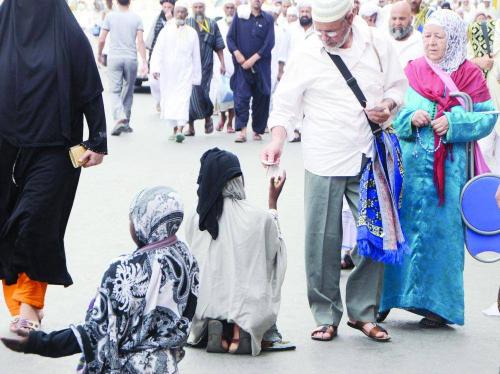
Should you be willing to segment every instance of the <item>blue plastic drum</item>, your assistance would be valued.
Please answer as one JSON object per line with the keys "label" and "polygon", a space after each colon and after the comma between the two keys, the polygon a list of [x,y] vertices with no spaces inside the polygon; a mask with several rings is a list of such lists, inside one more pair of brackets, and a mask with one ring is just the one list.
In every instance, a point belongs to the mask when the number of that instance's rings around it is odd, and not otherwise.
{"label": "blue plastic drum", "polygon": [[[471,179],[465,186],[462,192],[461,202],[462,216],[464,222],[466,226],[465,233],[465,242],[467,249],[472,256],[476,259],[483,262],[494,262],[500,260],[500,208],[497,205],[495,195],[500,184],[500,176],[489,174],[484,174]],[[479,255],[488,253],[498,253],[499,255],[492,258]]]}

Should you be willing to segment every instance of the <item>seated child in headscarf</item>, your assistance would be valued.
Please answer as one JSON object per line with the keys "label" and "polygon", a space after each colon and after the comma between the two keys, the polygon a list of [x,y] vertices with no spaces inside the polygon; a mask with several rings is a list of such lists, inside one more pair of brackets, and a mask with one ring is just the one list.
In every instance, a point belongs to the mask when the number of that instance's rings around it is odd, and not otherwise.
{"label": "seated child in headscarf", "polygon": [[199,347],[208,334],[207,351],[216,353],[259,354],[261,350],[277,350],[294,349],[291,345],[283,343],[275,325],[281,300],[280,292],[286,268],[286,248],[279,228],[277,212],[277,201],[285,181],[285,176],[278,180],[271,179],[269,194],[269,210],[260,209],[250,204],[246,199],[243,177],[238,158],[234,154],[214,148],[203,154],[198,182],[198,200],[197,211],[187,220],[186,238],[200,266],[200,292],[190,342]]}
{"label": "seated child in headscarf", "polygon": [[133,253],[122,256],[113,261],[104,275],[96,296],[90,306],[84,323],[47,334],[37,330],[19,339],[2,338],[2,342],[9,348],[15,351],[56,358],[83,353],[79,370],[84,373],[178,373],[177,364],[184,356],[183,347],[186,343],[197,304],[198,284],[198,266],[188,247],[175,236],[183,219],[183,205],[177,193],[168,187],[154,187],[142,191],[135,197],[130,209],[130,229],[131,235],[138,248]]}

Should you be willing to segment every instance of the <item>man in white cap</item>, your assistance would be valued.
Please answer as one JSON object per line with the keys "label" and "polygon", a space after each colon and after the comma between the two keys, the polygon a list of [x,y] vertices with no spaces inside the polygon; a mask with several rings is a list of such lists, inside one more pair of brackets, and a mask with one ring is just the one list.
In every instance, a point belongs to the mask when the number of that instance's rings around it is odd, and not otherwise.
{"label": "man in white cap", "polygon": [[287,13],[287,18],[288,26],[291,26],[296,24],[298,20],[298,11],[296,7],[294,6],[292,6],[288,8]]}
{"label": "man in white cap", "polygon": [[178,0],[175,4],[174,12],[175,22],[171,21],[161,30],[156,43],[151,60],[151,71],[154,78],[160,81],[161,91],[161,116],[173,130],[173,135],[171,139],[181,143],[184,139],[183,128],[188,123],[191,92],[193,87],[201,83],[202,75],[199,42],[197,33],[194,29],[186,25],[185,21],[188,15],[188,6],[186,0]]}
{"label": "man in white cap", "polygon": [[302,43],[309,34],[313,32],[312,9],[311,4],[308,0],[304,0],[298,4],[297,7],[299,18],[299,22],[289,29],[290,33],[290,48],[289,53],[292,53],[295,48],[301,43]]}
{"label": "man in white cap", "polygon": [[[343,313],[339,284],[340,278],[342,233],[341,222],[343,197],[345,196],[356,219],[358,211],[360,175],[367,161],[373,154],[373,136],[368,120],[381,126],[389,120],[391,113],[401,104],[407,85],[405,77],[390,39],[352,13],[353,0],[313,0],[312,13],[315,30],[293,54],[287,62],[286,71],[274,96],[273,110],[269,119],[272,140],[262,151],[261,160],[264,165],[279,165],[287,133],[293,133],[297,118],[303,118],[302,139],[305,174],[305,240],[306,270],[309,304],[318,328],[311,333],[311,339],[325,341],[334,339]],[[388,333],[375,323],[383,277],[383,264],[358,255],[356,250],[352,256],[356,266],[347,280],[346,303],[350,326],[359,330],[377,342],[390,340]],[[329,53],[340,57],[357,81],[368,103],[364,109],[330,57]]]}
{"label": "man in white cap", "polygon": [[[220,119],[216,129],[218,131],[222,131],[227,120],[227,133],[234,133],[235,131],[233,127],[234,111],[234,99],[226,102],[220,102],[219,97],[224,96],[220,93],[228,88],[224,81],[230,78],[234,72],[234,67],[231,54],[226,47],[223,51],[225,66],[225,73],[223,76],[220,71],[220,65],[214,55],[214,81],[217,86],[217,106],[220,113]],[[227,45],[227,35],[236,13],[236,5],[234,0],[224,0],[223,7],[224,17],[217,21],[217,25],[226,45]]]}
{"label": "man in white cap", "polygon": [[193,87],[190,105],[189,128],[185,133],[186,136],[195,136],[194,122],[201,119],[205,119],[205,133],[208,134],[212,133],[214,128],[212,117],[214,106],[210,98],[210,84],[212,80],[214,52],[216,53],[220,62],[220,71],[223,76],[225,73],[225,66],[223,52],[225,45],[224,40],[215,21],[206,17],[205,12],[206,9],[205,0],[193,0],[192,5],[193,17],[187,19],[186,24],[192,27],[198,34],[200,45],[200,54],[202,66],[202,81],[200,85]]}
{"label": "man in white cap", "polygon": [[407,1],[403,0],[392,4],[391,9],[389,23],[389,32],[393,39],[393,44],[398,54],[401,66],[404,68],[408,63],[410,61],[420,57],[423,55],[423,43],[421,34],[414,30],[412,23],[413,23],[413,17],[411,13],[411,8]]}
{"label": "man in white cap", "polygon": [[367,1],[363,3],[362,3],[359,9],[359,16],[361,16],[366,22],[370,27],[377,27],[379,19],[378,20],[380,8],[378,6],[374,1]]}

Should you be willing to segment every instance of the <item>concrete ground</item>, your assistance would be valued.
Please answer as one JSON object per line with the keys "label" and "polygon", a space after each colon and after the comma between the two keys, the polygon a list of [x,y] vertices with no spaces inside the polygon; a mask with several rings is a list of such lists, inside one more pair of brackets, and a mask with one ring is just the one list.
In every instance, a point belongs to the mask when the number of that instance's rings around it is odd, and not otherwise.
{"label": "concrete ground", "polygon": [[[476,262],[466,255],[465,278],[466,325],[462,327],[451,327],[435,331],[419,329],[418,317],[403,311],[393,311],[385,325],[393,337],[392,342],[385,344],[373,342],[345,325],[345,317],[341,324],[338,337],[332,343],[312,342],[309,336],[314,323],[309,310],[306,295],[303,248],[303,172],[300,144],[291,144],[286,147],[283,165],[289,175],[279,206],[281,225],[287,241],[289,266],[283,290],[281,311],[278,323],[282,334],[297,345],[296,352],[267,353],[255,358],[208,354],[201,350],[187,349],[186,357],[180,365],[181,372],[191,374],[228,374],[361,373],[401,373],[410,374],[431,373],[498,374],[500,370],[500,318],[486,317],[480,312],[495,301],[500,281],[500,264],[487,265]],[[60,287],[48,287],[43,329],[47,331],[64,328],[83,319],[89,301],[93,296],[108,262],[116,256],[133,250],[133,245],[128,233],[128,206],[134,194],[145,186],[168,185],[178,190],[184,199],[187,211],[194,208],[199,159],[204,151],[215,146],[234,152],[240,157],[247,185],[248,199],[265,209],[267,201],[267,182],[258,157],[262,144],[250,141],[246,144],[235,144],[232,136],[222,133],[205,136],[199,124],[197,136],[180,145],[167,140],[170,132],[154,111],[154,104],[150,95],[136,95],[132,123],[135,133],[109,138],[109,155],[101,167],[84,170],[66,237],[67,261],[75,284],[67,289]],[[12,353],[0,346],[0,374],[18,373],[57,374],[74,372],[78,356],[61,359],[49,359]],[[0,335],[7,335],[8,313],[2,305],[0,313]],[[341,283],[345,285],[347,274],[343,274]]]}

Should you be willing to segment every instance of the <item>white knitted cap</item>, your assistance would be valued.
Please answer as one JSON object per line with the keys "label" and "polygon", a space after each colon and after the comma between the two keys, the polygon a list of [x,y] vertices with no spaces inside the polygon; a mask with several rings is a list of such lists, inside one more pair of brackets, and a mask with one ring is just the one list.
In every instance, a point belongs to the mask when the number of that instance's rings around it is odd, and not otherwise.
{"label": "white knitted cap", "polygon": [[177,0],[175,3],[174,8],[183,8],[187,10],[189,9],[189,4],[187,0]]}
{"label": "white knitted cap", "polygon": [[343,17],[352,9],[353,5],[353,0],[312,0],[312,16],[313,20],[317,22],[328,23],[337,21]]}

